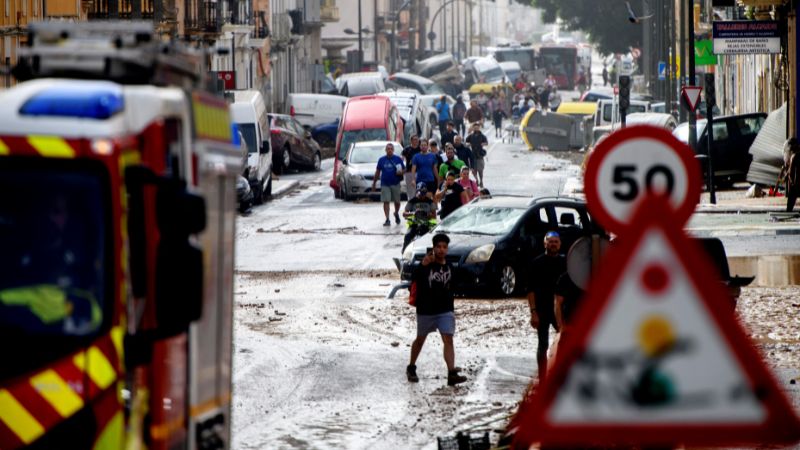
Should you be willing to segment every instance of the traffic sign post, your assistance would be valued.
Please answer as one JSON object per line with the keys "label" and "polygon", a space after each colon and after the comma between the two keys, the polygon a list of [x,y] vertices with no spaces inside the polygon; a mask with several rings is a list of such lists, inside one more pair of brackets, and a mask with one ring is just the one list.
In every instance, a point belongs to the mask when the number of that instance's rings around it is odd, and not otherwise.
{"label": "traffic sign post", "polygon": [[682,230],[699,201],[700,175],[691,150],[666,131],[648,126],[634,126],[613,133],[597,147],[587,163],[585,191],[589,210],[601,224],[618,236],[610,245],[577,308],[568,334],[561,336],[554,363],[542,385],[522,402],[513,422],[516,427],[514,446],[526,447],[538,442],[544,446],[577,447],[615,445],[676,447],[680,445],[731,446],[753,444],[790,444],[800,440],[800,420],[730,309],[730,299],[719,278],[706,252]]}

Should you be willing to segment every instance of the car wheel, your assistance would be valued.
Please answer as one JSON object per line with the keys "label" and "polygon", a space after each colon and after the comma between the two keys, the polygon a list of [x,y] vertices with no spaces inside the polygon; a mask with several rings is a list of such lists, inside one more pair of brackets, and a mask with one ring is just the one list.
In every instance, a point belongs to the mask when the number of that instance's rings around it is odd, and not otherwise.
{"label": "car wheel", "polygon": [[320,146],[324,148],[333,147],[335,144],[334,140],[329,136],[326,134],[320,134],[315,140]]}
{"label": "car wheel", "polygon": [[291,164],[291,151],[288,145],[287,145],[282,148],[280,158],[277,165],[278,166],[276,169],[279,174],[283,174],[287,170],[288,170]]}
{"label": "car wheel", "polygon": [[311,170],[317,172],[321,170],[321,154],[318,152],[316,152],[313,157],[312,163],[311,166]]}
{"label": "car wheel", "polygon": [[343,183],[341,187],[340,197],[345,201],[349,201],[353,198],[349,195],[348,191],[349,192],[347,185]]}
{"label": "car wheel", "polygon": [[513,267],[507,265],[503,266],[499,273],[498,284],[498,288],[499,294],[506,297],[512,295],[516,291],[517,285],[516,273]]}

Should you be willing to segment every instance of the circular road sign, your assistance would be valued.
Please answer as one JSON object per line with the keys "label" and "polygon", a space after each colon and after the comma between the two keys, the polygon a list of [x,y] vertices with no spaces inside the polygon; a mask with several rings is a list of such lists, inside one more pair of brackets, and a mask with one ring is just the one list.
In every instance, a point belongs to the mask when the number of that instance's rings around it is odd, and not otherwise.
{"label": "circular road sign", "polygon": [[672,215],[672,219],[682,225],[689,219],[699,201],[700,189],[700,171],[692,150],[664,129],[643,125],[624,128],[613,133],[597,145],[587,163],[584,189],[588,208],[598,221],[610,231],[618,233],[628,227],[637,206],[649,195],[666,195],[673,210],[663,212]]}

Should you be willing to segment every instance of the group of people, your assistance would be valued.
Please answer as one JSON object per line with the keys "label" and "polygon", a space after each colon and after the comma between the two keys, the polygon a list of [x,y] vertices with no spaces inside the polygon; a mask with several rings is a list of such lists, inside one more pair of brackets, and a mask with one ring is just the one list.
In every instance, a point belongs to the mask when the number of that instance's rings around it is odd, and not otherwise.
{"label": "group of people", "polygon": [[443,137],[446,126],[450,121],[454,124],[455,132],[467,138],[476,123],[483,127],[487,118],[491,120],[495,131],[495,137],[502,137],[502,123],[504,119],[509,117],[509,108],[506,90],[493,87],[492,92],[488,95],[482,91],[473,99],[471,99],[468,107],[461,95],[456,97],[456,103],[450,108],[445,95],[433,105],[437,109],[440,131]]}
{"label": "group of people", "polygon": [[[438,214],[442,219],[464,204],[479,196],[484,180],[484,171],[488,140],[483,134],[479,123],[474,123],[471,132],[465,140],[455,130],[455,122],[448,121],[441,135],[441,145],[435,140],[428,141],[412,135],[410,145],[403,149],[400,156],[396,155],[393,144],[387,143],[384,155],[378,161],[372,185],[372,191],[376,188],[377,180],[381,181],[381,197],[385,218],[384,226],[390,226],[391,203],[394,203],[394,217],[396,224],[400,224],[401,180],[405,181],[409,201],[403,215],[408,219],[418,216],[415,208],[421,208],[420,201],[427,198],[434,204],[433,212],[427,214],[435,219],[436,215],[436,205],[439,205]],[[421,228],[409,231],[422,232]],[[427,210],[431,207],[424,205]],[[409,221],[416,226],[413,220]]]}
{"label": "group of people", "polygon": [[550,97],[556,92],[558,87],[554,76],[552,73],[547,76],[542,86],[536,86],[529,83],[525,80],[524,74],[520,76],[522,83],[518,80],[516,86],[516,92],[513,97],[512,116],[515,120],[522,118],[530,109],[534,108],[543,111],[547,111],[550,107]]}
{"label": "group of people", "polygon": [[[416,363],[428,334],[438,330],[443,342],[448,385],[452,386],[467,381],[455,364],[455,354],[453,338],[456,329],[452,285],[457,270],[446,259],[449,243],[448,236],[440,233],[432,237],[432,244],[419,266],[415,268],[412,277],[416,311],[417,333],[411,347],[410,358],[406,373],[409,382],[419,382]],[[528,302],[530,310],[530,324],[536,331],[538,339],[537,358],[539,383],[543,382],[547,375],[549,340],[549,330],[551,326],[562,336],[570,332],[570,325],[583,292],[571,279],[567,271],[566,258],[561,252],[561,240],[557,231],[549,231],[544,238],[544,253],[530,260],[528,277]]]}

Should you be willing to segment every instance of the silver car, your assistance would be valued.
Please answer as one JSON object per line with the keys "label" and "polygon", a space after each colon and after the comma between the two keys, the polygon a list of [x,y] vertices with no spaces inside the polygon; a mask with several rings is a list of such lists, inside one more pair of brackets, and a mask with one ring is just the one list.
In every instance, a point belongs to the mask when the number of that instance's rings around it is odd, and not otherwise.
{"label": "silver car", "polygon": [[[385,146],[391,141],[367,141],[354,143],[347,152],[340,169],[337,173],[337,185],[342,186],[343,198],[349,200],[360,197],[378,196],[380,192],[380,179],[376,183],[376,192],[371,190],[378,160],[381,156],[385,156]],[[402,145],[398,142],[392,142],[396,155],[401,157]],[[405,183],[401,180],[401,190],[405,193]]]}

